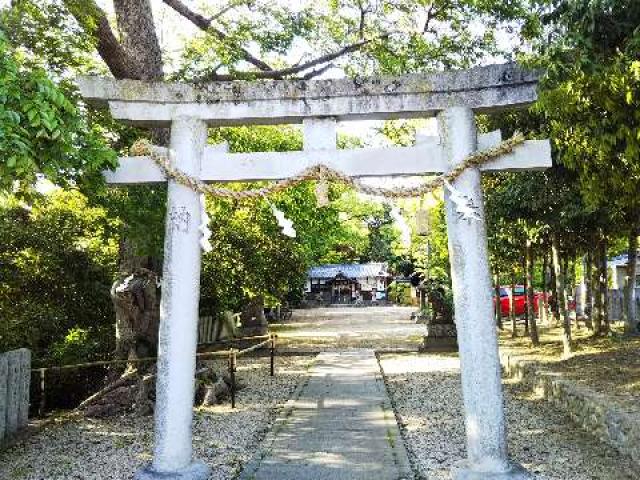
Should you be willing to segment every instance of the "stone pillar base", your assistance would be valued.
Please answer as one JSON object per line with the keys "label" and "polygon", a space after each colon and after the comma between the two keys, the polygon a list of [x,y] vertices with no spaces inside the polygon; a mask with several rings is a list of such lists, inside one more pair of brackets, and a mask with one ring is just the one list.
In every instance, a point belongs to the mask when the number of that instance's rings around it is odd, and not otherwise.
{"label": "stone pillar base", "polygon": [[475,470],[469,467],[467,461],[463,461],[452,468],[452,476],[453,480],[532,480],[536,478],[517,463],[510,463],[510,469],[505,472],[500,472],[494,473]]}
{"label": "stone pillar base", "polygon": [[423,338],[423,344],[419,349],[419,351],[424,352],[434,351],[439,352],[453,352],[458,351],[457,336],[457,332],[455,324],[451,323],[452,324],[427,324],[427,334]]}
{"label": "stone pillar base", "polygon": [[156,472],[151,465],[148,466],[143,469],[136,472],[134,479],[137,480],[206,480],[209,478],[211,471],[210,467],[200,461],[196,461],[187,467],[178,471],[172,472]]}

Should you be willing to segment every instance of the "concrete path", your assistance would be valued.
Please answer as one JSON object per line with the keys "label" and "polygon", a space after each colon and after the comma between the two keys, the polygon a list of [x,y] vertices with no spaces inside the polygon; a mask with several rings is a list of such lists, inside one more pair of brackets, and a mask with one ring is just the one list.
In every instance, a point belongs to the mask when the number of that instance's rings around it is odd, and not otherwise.
{"label": "concrete path", "polygon": [[327,352],[320,354],[310,372],[309,382],[301,389],[298,397],[290,401],[264,442],[262,450],[244,470],[240,478],[247,480],[395,480],[412,478],[405,448],[393,413],[373,350],[366,349],[343,352]]}
{"label": "concrete path", "polygon": [[378,307],[342,307],[299,309],[294,311],[292,319],[282,324],[271,324],[270,327],[273,332],[278,334],[278,343],[281,347],[294,350],[341,351],[357,348],[396,349],[418,348],[422,343],[427,327],[422,324],[417,324],[411,318],[411,314],[416,311],[416,307],[380,306]]}

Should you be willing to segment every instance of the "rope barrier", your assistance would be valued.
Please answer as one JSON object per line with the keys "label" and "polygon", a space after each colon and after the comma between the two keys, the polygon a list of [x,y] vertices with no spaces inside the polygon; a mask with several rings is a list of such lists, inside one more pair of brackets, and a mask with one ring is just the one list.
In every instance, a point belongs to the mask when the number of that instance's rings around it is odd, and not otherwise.
{"label": "rope barrier", "polygon": [[[237,387],[236,382],[237,358],[266,346],[269,345],[270,361],[270,376],[275,376],[275,359],[276,351],[275,347],[277,335],[271,334],[258,336],[237,338],[218,343],[226,343],[256,340],[263,340],[263,341],[242,350],[238,350],[232,347],[227,350],[197,353],[196,358],[226,357],[228,361],[229,376],[231,381],[230,392],[232,408],[235,408]],[[138,364],[147,362],[156,361],[158,357],[146,357],[138,359],[99,361],[68,365],[36,368],[31,370],[32,373],[38,373],[40,377],[39,388],[40,386],[40,393],[39,412],[40,416],[44,416],[46,407],[46,373],[49,371],[63,371],[98,366],[103,366],[123,364]]]}

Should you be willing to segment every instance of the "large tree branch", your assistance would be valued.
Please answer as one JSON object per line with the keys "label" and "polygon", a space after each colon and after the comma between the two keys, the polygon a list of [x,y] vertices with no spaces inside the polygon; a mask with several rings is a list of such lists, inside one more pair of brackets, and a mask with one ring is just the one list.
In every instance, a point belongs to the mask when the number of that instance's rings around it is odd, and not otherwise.
{"label": "large tree branch", "polygon": [[143,80],[158,80],[163,78],[163,64],[161,50],[157,34],[151,6],[151,0],[113,0],[113,4],[120,36],[120,43],[128,55],[136,61]]}
{"label": "large tree branch", "polygon": [[[224,41],[229,37],[226,33],[213,26],[213,20],[217,17],[207,18],[192,10],[179,0],[163,0],[164,3],[202,30],[214,34],[220,41]],[[244,60],[263,71],[273,71],[272,67],[263,61],[257,58],[245,49],[239,48]],[[227,11],[226,8],[223,12]]]}
{"label": "large tree branch", "polygon": [[114,34],[112,30],[105,12],[96,4],[94,0],[64,0],[64,5],[74,17],[83,30],[93,37],[96,42],[96,48],[99,54],[113,75],[117,78],[141,79],[142,75],[136,63],[127,53]]}
{"label": "large tree branch", "polygon": [[[388,38],[391,33],[386,33],[374,39],[365,39],[343,47],[340,49],[316,58],[304,63],[290,67],[277,70],[256,72],[236,72],[232,74],[217,74],[213,73],[200,78],[199,81],[229,81],[241,79],[282,79],[283,77],[295,75],[320,65],[323,65],[347,54],[358,50],[371,42]],[[326,68],[322,68],[310,74],[307,78],[310,78],[324,72]]]}

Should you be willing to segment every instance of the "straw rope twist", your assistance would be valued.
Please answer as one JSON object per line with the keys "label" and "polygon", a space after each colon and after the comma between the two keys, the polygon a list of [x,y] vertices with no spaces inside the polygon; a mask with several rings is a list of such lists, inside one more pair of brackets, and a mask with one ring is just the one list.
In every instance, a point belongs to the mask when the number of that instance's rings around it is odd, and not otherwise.
{"label": "straw rope twist", "polygon": [[255,189],[237,191],[230,189],[206,184],[199,179],[186,174],[175,167],[173,150],[168,149],[169,155],[163,154],[146,139],[137,140],[130,149],[130,153],[135,156],[149,156],[163,171],[166,177],[201,194],[208,194],[216,197],[231,198],[237,200],[243,200],[266,196],[272,194],[277,193],[302,182],[314,180],[339,182],[353,187],[361,193],[392,198],[402,198],[417,197],[429,193],[442,186],[447,182],[451,183],[461,175],[467,168],[479,167],[500,156],[511,153],[516,147],[525,141],[524,135],[517,133],[512,137],[502,142],[495,147],[482,151],[472,153],[450,171],[435,177],[420,185],[413,187],[398,187],[390,188],[369,186],[364,184],[358,179],[323,164],[318,164],[308,167],[292,177],[275,182],[271,185]]}

